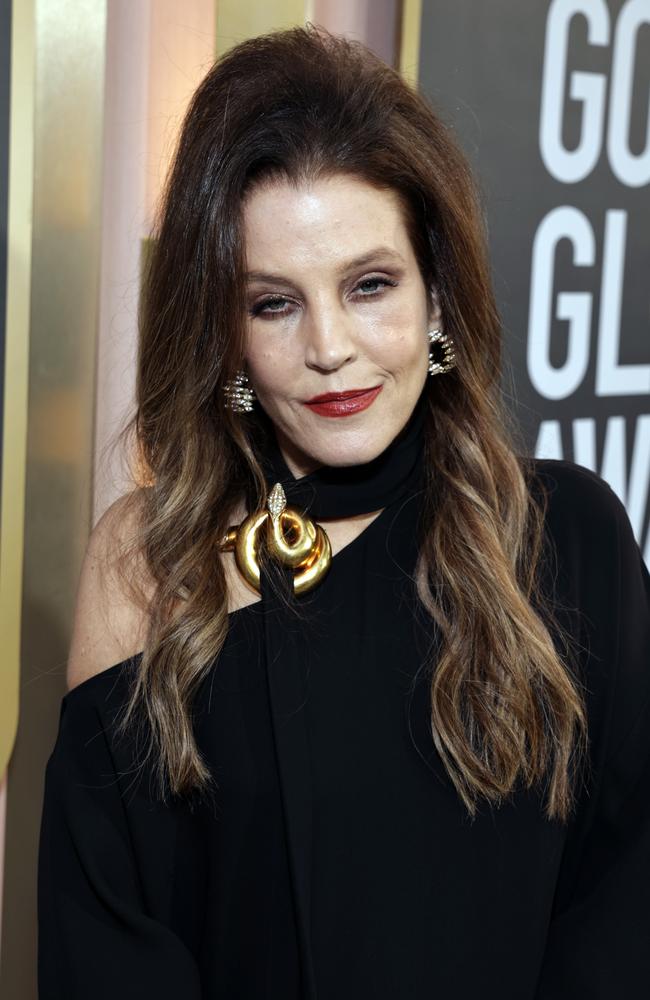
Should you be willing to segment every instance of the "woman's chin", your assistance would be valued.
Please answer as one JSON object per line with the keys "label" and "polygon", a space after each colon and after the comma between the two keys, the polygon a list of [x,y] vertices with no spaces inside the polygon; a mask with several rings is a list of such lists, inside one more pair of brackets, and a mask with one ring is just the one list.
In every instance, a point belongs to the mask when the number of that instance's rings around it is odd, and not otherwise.
{"label": "woman's chin", "polygon": [[308,454],[299,447],[293,446],[291,456],[293,460],[290,464],[301,469],[301,474],[306,474],[306,470],[311,471],[320,466],[341,467],[349,467],[368,463],[378,457],[390,443],[390,439],[385,439],[385,434],[369,440],[358,440],[347,443],[340,440],[329,442],[312,442]]}

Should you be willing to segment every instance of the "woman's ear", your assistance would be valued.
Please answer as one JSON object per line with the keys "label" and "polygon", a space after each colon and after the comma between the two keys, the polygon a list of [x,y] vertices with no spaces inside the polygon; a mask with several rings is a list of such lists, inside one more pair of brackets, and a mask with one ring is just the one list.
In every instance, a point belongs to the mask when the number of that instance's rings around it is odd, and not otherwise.
{"label": "woman's ear", "polygon": [[430,286],[429,291],[429,307],[428,318],[429,328],[435,328],[440,326],[442,319],[442,315],[440,306],[439,297],[437,290],[434,286]]}

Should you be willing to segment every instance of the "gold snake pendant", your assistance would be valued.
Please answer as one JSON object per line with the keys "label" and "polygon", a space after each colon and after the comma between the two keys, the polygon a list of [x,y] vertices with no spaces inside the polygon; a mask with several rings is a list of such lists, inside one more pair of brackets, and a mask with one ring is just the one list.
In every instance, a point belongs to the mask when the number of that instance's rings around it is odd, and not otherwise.
{"label": "gold snake pendant", "polygon": [[259,532],[266,523],[265,543],[271,555],[294,570],[294,591],[297,595],[308,592],[320,581],[329,568],[332,556],[329,538],[323,528],[295,508],[287,506],[285,493],[280,483],[276,483],[268,495],[267,509],[254,512],[239,525],[230,527],[221,545],[222,551],[234,551],[237,566],[242,576],[260,594],[260,571],[258,552],[260,543]]}

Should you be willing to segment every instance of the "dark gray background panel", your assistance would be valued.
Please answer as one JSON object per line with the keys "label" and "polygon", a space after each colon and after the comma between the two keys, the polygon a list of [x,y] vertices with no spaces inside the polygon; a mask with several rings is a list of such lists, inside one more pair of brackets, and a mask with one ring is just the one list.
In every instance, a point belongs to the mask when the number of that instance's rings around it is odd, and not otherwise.
{"label": "dark gray background panel", "polygon": [[[512,402],[531,450],[552,455],[539,439],[541,429],[557,432],[562,456],[591,467],[609,480],[628,507],[639,541],[646,538],[647,498],[650,476],[650,368],[626,371],[624,390],[612,379],[602,379],[600,394],[596,390],[596,359],[600,343],[614,337],[619,364],[650,367],[650,183],[629,183],[617,175],[608,152],[607,135],[610,127],[624,124],[620,88],[613,88],[613,54],[618,44],[620,65],[634,67],[628,146],[638,156],[647,148],[650,81],[650,4],[632,0],[588,0],[589,22],[572,0],[489,0],[424,0],[422,12],[419,87],[455,130],[478,175],[487,215],[495,288],[504,324],[506,359],[511,363],[517,396]],[[544,219],[561,205],[582,214],[593,241],[593,266],[576,266],[571,242],[564,237],[557,244],[552,271],[549,365],[560,370],[567,360],[570,324],[557,316],[558,294],[587,292],[591,310],[585,376],[565,395],[554,399],[538,390],[528,368],[529,317],[534,239]],[[546,164],[539,142],[545,58],[564,95],[559,123],[562,144],[571,152],[586,136],[599,153],[587,175],[572,182],[558,179]],[[585,104],[570,97],[569,90],[575,74],[586,74],[589,87],[603,89],[603,127],[585,128]],[[567,26],[566,75],[562,74],[557,29],[546,47],[547,23],[552,14]],[[603,294],[606,218],[609,222],[610,279]],[[647,23],[639,24],[630,47],[630,16],[647,8]],[[625,240],[614,253],[616,229],[625,229]],[[621,302],[620,325],[611,307],[618,294]],[[610,311],[601,313],[609,295]]]}

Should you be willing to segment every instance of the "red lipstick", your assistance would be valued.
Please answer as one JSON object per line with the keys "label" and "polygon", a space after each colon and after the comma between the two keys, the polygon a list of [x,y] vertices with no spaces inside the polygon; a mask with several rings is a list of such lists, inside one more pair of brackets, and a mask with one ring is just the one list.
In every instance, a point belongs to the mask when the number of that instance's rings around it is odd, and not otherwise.
{"label": "red lipstick", "polygon": [[373,403],[381,390],[382,385],[366,389],[354,389],[338,393],[328,393],[316,396],[309,400],[305,401],[305,405],[318,414],[328,417],[341,417],[350,415],[366,409]]}

